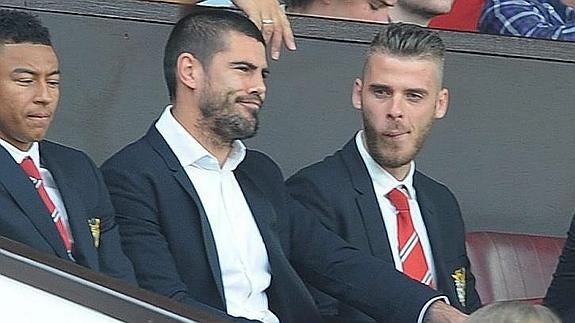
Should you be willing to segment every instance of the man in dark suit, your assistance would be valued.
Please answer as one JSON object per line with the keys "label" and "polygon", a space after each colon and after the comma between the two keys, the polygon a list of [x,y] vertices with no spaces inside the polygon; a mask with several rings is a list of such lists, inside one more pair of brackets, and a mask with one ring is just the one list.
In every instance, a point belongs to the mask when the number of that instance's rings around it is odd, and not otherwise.
{"label": "man in dark suit", "polygon": [[137,278],[141,286],[183,302],[199,301],[223,310],[232,315],[267,322],[320,322],[321,318],[302,279],[385,322],[415,322],[426,316],[429,322],[461,322],[466,317],[442,301],[439,293],[398,273],[392,266],[360,252],[323,227],[318,220],[289,198],[279,168],[271,159],[262,153],[246,149],[241,140],[255,135],[258,123],[258,113],[265,99],[266,88],[264,79],[268,74],[264,40],[256,26],[243,15],[225,10],[199,10],[181,19],[171,32],[164,54],[164,69],[172,104],[168,106],[144,137],[126,147],[103,164],[102,170],[116,208],[124,249],[134,264]]}
{"label": "man in dark suit", "polygon": [[564,322],[575,322],[575,300],[572,293],[575,291],[575,280],[572,278],[575,277],[575,216],[573,216],[564,246],[560,255],[556,269],[553,275],[553,278],[547,291],[543,304],[550,308],[558,314]]}
{"label": "man in dark suit", "polygon": [[[362,113],[364,128],[338,152],[322,161],[299,171],[287,181],[288,189],[293,196],[319,218],[324,225],[353,245],[390,264],[414,279],[422,282],[447,295],[452,305],[468,313],[478,308],[481,304],[475,288],[475,280],[470,270],[464,242],[464,227],[458,203],[448,188],[416,170],[413,159],[422,146],[435,120],[443,117],[447,111],[448,91],[442,87],[442,74],[445,45],[435,32],[418,26],[401,24],[392,24],[375,37],[368,51],[362,77],[355,80],[352,99],[354,107]],[[373,322],[369,317],[320,293],[313,293],[322,313],[330,322]],[[402,207],[397,206],[391,195],[403,197],[408,221],[403,223]],[[403,245],[404,234],[413,239]]]}
{"label": "man in dark suit", "polygon": [[52,120],[58,104],[60,71],[57,57],[53,49],[48,31],[35,16],[28,13],[0,9],[0,235],[28,245],[43,252],[73,261],[78,264],[120,279],[136,282],[131,264],[122,251],[112,206],[107,189],[96,166],[86,155],[78,151],[43,139]]}

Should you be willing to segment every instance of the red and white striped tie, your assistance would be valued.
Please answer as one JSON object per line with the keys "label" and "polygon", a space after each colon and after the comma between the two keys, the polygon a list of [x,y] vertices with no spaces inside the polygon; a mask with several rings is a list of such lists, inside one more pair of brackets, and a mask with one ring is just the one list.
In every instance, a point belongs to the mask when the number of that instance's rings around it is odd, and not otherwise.
{"label": "red and white striped tie", "polygon": [[386,195],[396,209],[397,213],[397,222],[399,254],[403,269],[403,273],[411,278],[429,286],[433,286],[433,281],[431,273],[423,251],[422,245],[417,233],[414,228],[410,212],[409,203],[406,195],[401,189],[395,188]]}
{"label": "red and white striped tie", "polygon": [[20,165],[23,170],[33,183],[41,199],[48,210],[63,242],[70,259],[74,260],[72,253],[72,244],[69,233],[65,226],[61,215],[50,198],[44,186],[38,169],[30,157],[26,157]]}

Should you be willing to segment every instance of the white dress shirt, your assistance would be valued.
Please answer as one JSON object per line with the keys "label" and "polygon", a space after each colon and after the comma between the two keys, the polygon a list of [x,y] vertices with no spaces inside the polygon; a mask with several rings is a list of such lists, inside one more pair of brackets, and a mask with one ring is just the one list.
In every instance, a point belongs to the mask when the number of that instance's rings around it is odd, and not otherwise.
{"label": "white dress shirt", "polygon": [[176,156],[197,191],[208,219],[216,245],[224,290],[227,311],[229,315],[258,320],[267,323],[279,323],[278,319],[269,309],[267,296],[265,292],[271,281],[271,274],[265,245],[240,186],[233,172],[245,157],[246,148],[239,140],[234,142],[232,150],[221,168],[218,160],[190,135],[172,115],[170,104],[164,111],[155,126]]}
{"label": "white dress shirt", "polygon": [[[386,196],[393,189],[397,187],[403,186],[407,192],[410,211],[414,228],[418,235],[421,242],[424,254],[434,282],[437,282],[435,266],[430,243],[426,229],[417,200],[416,190],[413,185],[413,177],[415,170],[415,162],[411,160],[409,172],[404,180],[398,181],[375,161],[368,152],[363,141],[363,131],[359,131],[356,135],[355,140],[358,150],[370,176],[385,226],[386,231],[395,266],[397,270],[403,272],[402,263],[399,256],[396,209]],[[434,300],[441,299],[448,303],[447,297],[435,298],[426,304],[419,316],[418,322],[422,322],[424,313]]]}
{"label": "white dress shirt", "polygon": [[29,157],[32,159],[35,165],[39,170],[45,190],[54,204],[62,219],[66,229],[69,234],[70,242],[73,244],[74,239],[71,232],[69,224],[67,212],[60,192],[52,175],[49,170],[43,167],[40,162],[40,157],[39,146],[37,142],[34,142],[28,151],[22,151],[4,140],[0,139],[0,145],[5,148],[15,161],[19,164],[23,161],[24,158]]}

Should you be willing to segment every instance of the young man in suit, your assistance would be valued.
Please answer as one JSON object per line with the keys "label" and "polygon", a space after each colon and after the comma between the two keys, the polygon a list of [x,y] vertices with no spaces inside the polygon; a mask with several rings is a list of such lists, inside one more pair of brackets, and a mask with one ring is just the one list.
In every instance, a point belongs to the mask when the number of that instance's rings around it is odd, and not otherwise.
{"label": "young man in suit", "polygon": [[28,245],[42,252],[73,261],[78,264],[120,279],[135,282],[132,266],[122,251],[117,227],[115,223],[114,213],[107,189],[96,166],[84,153],[43,139],[54,117],[59,99],[60,72],[58,59],[52,46],[48,29],[42,26],[39,20],[29,13],[9,10],[0,10],[0,235]]}
{"label": "young man in suit", "polygon": [[[435,119],[443,118],[448,109],[448,90],[442,87],[444,52],[446,46],[435,32],[419,26],[402,24],[391,24],[375,37],[368,50],[362,77],[355,80],[352,97],[353,106],[362,113],[363,127],[340,151],[320,162],[301,170],[287,181],[288,189],[293,196],[319,218],[325,226],[353,245],[390,264],[407,275],[447,295],[451,304],[466,312],[471,312],[481,305],[475,287],[475,280],[470,270],[464,242],[464,226],[457,201],[447,187],[416,170],[414,159],[424,143]],[[370,322],[374,320],[359,312],[316,293],[316,299],[325,317],[334,322]]]}
{"label": "young man in suit", "polygon": [[302,280],[313,282],[315,286],[357,307],[384,322],[416,322],[425,316],[429,322],[462,322],[465,316],[442,301],[439,293],[398,273],[393,266],[363,254],[324,228],[318,220],[289,198],[279,168],[271,159],[262,153],[246,149],[241,140],[256,135],[258,115],[266,96],[265,79],[269,73],[265,52],[264,40],[256,25],[241,14],[220,9],[196,11],[181,19],[173,29],[165,48],[164,67],[171,103],[143,137],[119,152],[103,164],[102,169],[117,211],[124,249],[133,262],[140,286],[184,302],[199,301],[223,310],[230,315],[267,322],[321,322],[320,315]]}

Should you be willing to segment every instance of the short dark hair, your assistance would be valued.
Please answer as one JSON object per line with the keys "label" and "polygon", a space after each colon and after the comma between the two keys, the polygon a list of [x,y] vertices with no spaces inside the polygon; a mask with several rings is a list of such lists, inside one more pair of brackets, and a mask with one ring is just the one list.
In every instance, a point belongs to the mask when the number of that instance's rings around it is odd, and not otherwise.
{"label": "short dark hair", "polygon": [[47,28],[42,25],[38,17],[28,12],[4,9],[0,9],[0,46],[7,44],[30,43],[52,46],[49,32]]}
{"label": "short dark hair", "polygon": [[446,47],[438,33],[430,29],[416,25],[403,23],[390,23],[380,32],[373,39],[367,51],[367,58],[374,54],[383,54],[396,57],[416,58],[437,60],[439,64],[441,74],[443,69],[443,64]]}
{"label": "short dark hair", "polygon": [[230,10],[222,9],[211,9],[198,7],[177,22],[170,35],[165,47],[164,56],[164,74],[171,101],[175,98],[176,93],[176,67],[178,57],[183,53],[191,53],[204,66],[209,66],[214,55],[226,49],[227,47],[225,35],[232,30],[255,39],[259,42],[265,45],[265,42],[261,32],[253,22],[242,14]]}

